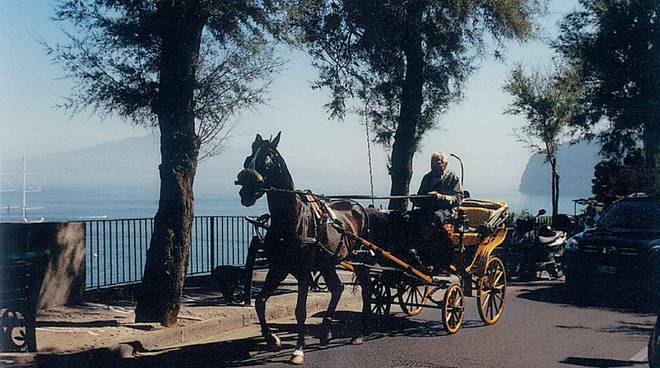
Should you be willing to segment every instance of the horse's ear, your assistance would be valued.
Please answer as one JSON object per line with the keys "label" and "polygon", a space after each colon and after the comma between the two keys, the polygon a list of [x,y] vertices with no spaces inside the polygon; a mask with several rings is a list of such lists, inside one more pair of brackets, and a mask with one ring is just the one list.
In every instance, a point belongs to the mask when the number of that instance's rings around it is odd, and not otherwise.
{"label": "horse's ear", "polygon": [[260,134],[256,134],[255,143],[261,143],[263,140],[262,136]]}
{"label": "horse's ear", "polygon": [[279,132],[278,132],[277,136],[272,140],[271,145],[273,148],[277,148],[277,146],[279,143],[281,135],[281,131]]}

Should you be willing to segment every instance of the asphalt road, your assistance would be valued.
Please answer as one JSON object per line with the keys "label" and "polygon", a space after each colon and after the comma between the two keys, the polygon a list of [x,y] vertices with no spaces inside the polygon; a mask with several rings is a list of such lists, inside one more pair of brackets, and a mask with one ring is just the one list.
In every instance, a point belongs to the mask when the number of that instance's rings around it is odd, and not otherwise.
{"label": "asphalt road", "polygon": [[[340,311],[334,330],[337,337],[329,346],[320,347],[315,336],[318,318],[308,318],[310,336],[305,354],[305,367],[413,367],[424,368],[465,367],[648,367],[646,360],[646,346],[655,317],[651,314],[639,310],[635,293],[601,290],[592,294],[588,301],[577,305],[567,301],[562,282],[545,282],[512,285],[508,287],[504,316],[495,325],[487,327],[480,321],[476,308],[476,298],[467,298],[466,320],[462,329],[455,335],[446,335],[439,320],[440,310],[427,309],[416,317],[402,317],[402,313],[395,313],[387,322],[375,323],[365,345],[349,346],[348,332],[357,313],[353,311]],[[244,329],[218,339],[175,350],[153,353],[126,361],[127,365],[139,367],[196,367],[251,366],[288,367],[287,362],[295,341],[295,323],[291,321],[278,321],[272,325],[285,342],[285,349],[278,353],[267,352],[263,339],[258,336],[258,328]]]}

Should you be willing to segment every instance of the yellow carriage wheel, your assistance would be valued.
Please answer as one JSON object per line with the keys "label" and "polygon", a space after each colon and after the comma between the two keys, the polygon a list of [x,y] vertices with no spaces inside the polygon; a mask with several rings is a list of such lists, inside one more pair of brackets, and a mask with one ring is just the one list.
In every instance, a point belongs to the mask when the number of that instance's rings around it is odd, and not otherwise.
{"label": "yellow carriage wheel", "polygon": [[423,309],[424,305],[432,291],[432,287],[428,286],[421,286],[404,283],[399,286],[397,295],[400,307],[405,314],[409,316],[417,316]]}
{"label": "yellow carriage wheel", "polygon": [[450,334],[455,334],[460,328],[464,319],[465,301],[464,294],[461,286],[457,284],[452,284],[445,292],[443,301],[442,318],[443,325],[446,331]]}
{"label": "yellow carriage wheel", "polygon": [[506,272],[502,261],[497,256],[491,256],[486,265],[483,276],[478,281],[478,312],[483,322],[487,325],[491,325],[497,322],[501,316],[503,312],[505,302],[506,286]]}

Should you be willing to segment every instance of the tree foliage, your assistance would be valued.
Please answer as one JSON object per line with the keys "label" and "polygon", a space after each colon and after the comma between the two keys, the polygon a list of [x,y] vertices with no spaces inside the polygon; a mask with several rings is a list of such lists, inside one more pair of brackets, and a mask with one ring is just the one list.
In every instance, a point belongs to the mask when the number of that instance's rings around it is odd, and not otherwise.
{"label": "tree foliage", "polygon": [[567,126],[571,123],[578,109],[578,98],[581,86],[576,82],[576,78],[565,72],[560,71],[547,73],[535,69],[527,75],[519,64],[512,72],[510,77],[504,86],[504,90],[513,96],[513,101],[504,113],[508,114],[524,116],[527,122],[518,132],[519,139],[527,144],[533,152],[543,154],[551,167],[552,173],[552,196],[553,216],[557,216],[558,210],[559,184],[559,176],[557,164],[557,151],[562,137],[566,131]]}
{"label": "tree foliage", "polygon": [[[58,45],[42,42],[54,63],[63,67],[66,77],[74,83],[70,94],[60,106],[76,114],[89,109],[102,117],[115,115],[139,125],[157,126],[159,75],[162,64],[160,48],[162,41],[160,31],[166,19],[158,13],[158,1],[100,0],[61,0],[53,19],[63,24],[67,42]],[[231,130],[235,118],[239,112],[265,102],[265,94],[271,82],[273,73],[283,64],[276,54],[272,39],[265,30],[274,28],[268,17],[269,9],[258,2],[219,1],[183,1],[207,19],[202,36],[201,50],[195,62],[194,113],[197,133],[202,143],[208,143],[204,151],[208,156],[216,153]]]}
{"label": "tree foliage", "polygon": [[654,184],[653,173],[647,169],[644,158],[639,150],[631,150],[624,159],[623,164],[618,160],[604,160],[599,162],[594,168],[594,177],[592,180],[592,192],[596,200],[607,207],[616,200],[635,193],[649,192],[652,188]]}
{"label": "tree foliage", "polygon": [[636,145],[640,140],[644,142],[647,163],[655,167],[660,135],[660,2],[653,0],[580,0],[582,9],[569,14],[562,23],[560,36],[554,43],[554,47],[581,73],[580,78],[585,88],[581,103],[583,111],[575,120],[573,126],[587,137],[598,136],[603,144],[603,153],[614,158],[623,158],[628,150]]}
{"label": "tree foliage", "polygon": [[534,0],[491,1],[487,0],[455,1],[451,0],[378,1],[344,0],[304,0],[292,11],[295,26],[320,75],[313,87],[329,89],[333,98],[326,106],[332,117],[341,119],[356,106],[352,105],[357,99],[375,134],[375,140],[392,149],[392,194],[408,194],[412,157],[425,133],[437,125],[439,115],[453,102],[461,97],[464,83],[477,66],[477,59],[484,53],[486,38],[490,36],[500,47],[503,40],[512,38],[522,40],[529,38],[533,32],[532,16],[540,5]]}
{"label": "tree foliage", "polygon": [[[531,34],[532,26],[530,19],[534,9],[530,1],[523,0],[506,2],[486,1],[419,1],[415,2],[395,1],[323,1],[307,0],[300,7],[298,17],[302,32],[301,36],[313,58],[313,62],[320,72],[320,77],[313,86],[317,88],[329,88],[333,99],[326,105],[332,117],[343,119],[353,98],[358,98],[368,105],[368,113],[378,142],[391,145],[398,124],[407,60],[405,50],[410,30],[415,29],[421,33],[424,63],[422,119],[417,126],[414,139],[419,142],[425,133],[437,124],[437,116],[462,95],[463,84],[476,67],[476,61],[484,50],[484,37],[488,33],[499,42],[507,38],[527,39]],[[417,3],[422,12],[420,22],[416,23],[410,17],[411,3]]]}

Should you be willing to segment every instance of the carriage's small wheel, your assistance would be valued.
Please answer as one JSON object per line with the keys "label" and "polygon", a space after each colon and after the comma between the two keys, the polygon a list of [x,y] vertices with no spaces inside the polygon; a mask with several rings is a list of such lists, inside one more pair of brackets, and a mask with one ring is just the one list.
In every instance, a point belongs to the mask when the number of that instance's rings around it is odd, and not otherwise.
{"label": "carriage's small wheel", "polygon": [[404,282],[399,286],[397,295],[400,307],[405,314],[409,316],[414,316],[420,313],[423,309],[423,305],[425,304],[432,289],[430,286],[421,286],[409,284]]}
{"label": "carriage's small wheel", "polygon": [[389,315],[390,311],[392,298],[391,295],[390,286],[384,281],[382,277],[378,276],[372,279],[371,307],[370,309],[370,313],[378,317],[384,317]]}
{"label": "carriage's small wheel", "polygon": [[504,308],[506,287],[506,274],[503,262],[497,257],[491,256],[488,261],[485,268],[484,274],[478,281],[477,289],[478,301],[478,312],[483,322],[487,325],[491,325],[497,322],[501,316]]}
{"label": "carriage's small wheel", "polygon": [[452,284],[445,292],[443,301],[442,318],[443,325],[446,331],[450,334],[455,334],[460,328],[464,319],[465,301],[464,294],[461,286],[457,284]]}

